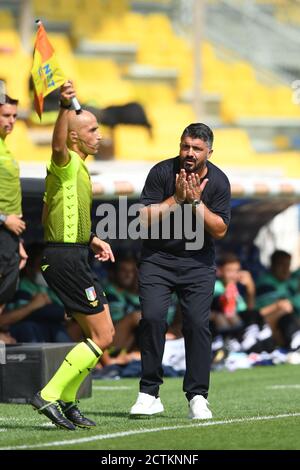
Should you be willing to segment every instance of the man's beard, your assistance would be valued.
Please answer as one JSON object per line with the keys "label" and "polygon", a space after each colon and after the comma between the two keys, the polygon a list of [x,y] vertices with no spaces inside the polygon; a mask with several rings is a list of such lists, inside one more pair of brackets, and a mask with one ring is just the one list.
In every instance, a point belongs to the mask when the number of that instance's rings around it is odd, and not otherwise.
{"label": "man's beard", "polygon": [[197,164],[197,160],[195,158],[191,157],[186,157],[182,160],[181,165],[181,166],[186,172],[187,173],[199,173],[205,168],[207,159],[203,162]]}

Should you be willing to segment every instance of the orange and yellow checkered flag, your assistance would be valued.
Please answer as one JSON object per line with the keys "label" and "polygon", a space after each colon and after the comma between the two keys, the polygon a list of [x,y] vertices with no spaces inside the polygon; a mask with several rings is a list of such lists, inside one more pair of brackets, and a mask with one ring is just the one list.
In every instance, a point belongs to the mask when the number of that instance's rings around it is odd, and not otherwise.
{"label": "orange and yellow checkered flag", "polygon": [[43,110],[44,98],[46,96],[64,83],[66,79],[59,66],[55,54],[55,52],[48,38],[42,22],[37,20],[38,28],[34,49],[33,62],[31,73],[33,81],[35,94],[34,107],[41,120]]}

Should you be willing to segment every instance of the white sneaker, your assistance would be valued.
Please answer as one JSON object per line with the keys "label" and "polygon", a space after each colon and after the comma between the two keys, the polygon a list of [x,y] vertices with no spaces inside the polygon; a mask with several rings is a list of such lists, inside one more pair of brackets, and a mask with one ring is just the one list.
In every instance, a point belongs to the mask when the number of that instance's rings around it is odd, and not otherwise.
{"label": "white sneaker", "polygon": [[297,331],[297,332],[293,334],[292,339],[290,344],[290,348],[293,350],[295,350],[299,349],[300,345],[300,331]]}
{"label": "white sneaker", "polygon": [[164,411],[164,408],[159,397],[157,398],[151,395],[145,393],[139,392],[136,403],[133,405],[130,411],[130,415],[151,415],[159,413]]}
{"label": "white sneaker", "polygon": [[209,410],[208,405],[208,401],[201,395],[197,395],[193,397],[193,398],[189,403],[189,416],[187,416],[191,419],[211,419],[212,417],[212,412]]}
{"label": "white sneaker", "polygon": [[243,340],[242,340],[241,344],[243,351],[247,351],[257,343],[257,339],[260,331],[259,328],[257,324],[254,324],[247,327],[243,336]]}

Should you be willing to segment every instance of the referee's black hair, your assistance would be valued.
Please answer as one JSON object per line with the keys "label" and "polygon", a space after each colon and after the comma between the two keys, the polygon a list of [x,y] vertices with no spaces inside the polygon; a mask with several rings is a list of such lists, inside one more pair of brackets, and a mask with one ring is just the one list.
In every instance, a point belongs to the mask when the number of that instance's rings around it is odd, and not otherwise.
{"label": "referee's black hair", "polygon": [[202,140],[207,143],[208,147],[211,149],[213,144],[214,136],[212,131],[208,126],[203,123],[192,123],[184,129],[181,138],[182,139],[186,137],[190,137],[195,139],[197,138]]}

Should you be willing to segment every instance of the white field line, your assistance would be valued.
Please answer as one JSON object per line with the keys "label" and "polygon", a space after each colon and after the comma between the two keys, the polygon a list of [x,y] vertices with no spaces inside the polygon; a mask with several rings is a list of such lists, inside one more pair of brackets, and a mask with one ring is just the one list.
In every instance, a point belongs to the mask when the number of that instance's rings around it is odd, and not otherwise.
{"label": "white field line", "polygon": [[285,385],[278,385],[268,386],[265,388],[269,389],[274,389],[272,390],[280,389],[300,389],[300,384],[289,384]]}
{"label": "white field line", "polygon": [[265,421],[295,417],[300,417],[300,412],[296,413],[290,413],[277,415],[261,416],[256,416],[252,417],[227,420],[213,421],[207,421],[188,425],[168,426],[153,428],[144,428],[135,430],[105,434],[101,434],[88,437],[58,441],[54,441],[27,445],[28,444],[5,447],[1,447],[0,450],[9,450],[26,449],[47,447],[60,446],[74,445],[103,440],[126,437],[129,436],[150,433],[155,433],[165,431],[170,431],[183,429],[207,427],[212,426],[232,424],[245,423],[261,421]]}
{"label": "white field line", "polygon": [[9,420],[11,422],[19,422],[24,423],[24,421],[34,423],[40,423],[40,421],[38,418],[30,417],[22,418],[12,417],[6,416],[8,417],[0,417],[0,421],[5,421]]}

